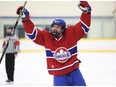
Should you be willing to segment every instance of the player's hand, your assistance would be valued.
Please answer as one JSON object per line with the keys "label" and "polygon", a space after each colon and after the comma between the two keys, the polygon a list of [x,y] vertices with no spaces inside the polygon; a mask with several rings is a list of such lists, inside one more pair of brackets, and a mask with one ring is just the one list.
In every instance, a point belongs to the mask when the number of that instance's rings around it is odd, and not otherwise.
{"label": "player's hand", "polygon": [[88,13],[86,12],[91,12],[92,8],[91,10],[91,7],[87,1],[80,1],[80,4],[79,2],[78,6],[83,12]]}
{"label": "player's hand", "polygon": [[22,21],[26,21],[29,17],[30,19],[30,15],[27,9],[25,7],[24,10],[22,5],[21,7],[20,5],[20,8],[19,6],[16,12],[18,16],[19,15],[22,9],[23,9],[22,13]]}

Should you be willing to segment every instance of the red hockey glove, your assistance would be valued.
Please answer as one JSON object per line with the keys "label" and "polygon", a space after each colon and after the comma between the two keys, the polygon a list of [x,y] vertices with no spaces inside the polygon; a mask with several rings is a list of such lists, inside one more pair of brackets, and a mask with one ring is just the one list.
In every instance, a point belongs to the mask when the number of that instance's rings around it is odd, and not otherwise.
{"label": "red hockey glove", "polygon": [[[27,9],[25,7],[23,11],[24,16],[24,18],[22,14],[22,21],[26,21],[29,17],[30,19],[30,15]],[[23,6],[21,6],[17,9],[16,13],[19,15],[20,12],[23,8]]]}
{"label": "red hockey glove", "polygon": [[87,1],[80,1],[80,4],[79,2],[78,6],[83,12],[88,13],[86,12],[91,12],[92,8],[91,10],[91,7]]}

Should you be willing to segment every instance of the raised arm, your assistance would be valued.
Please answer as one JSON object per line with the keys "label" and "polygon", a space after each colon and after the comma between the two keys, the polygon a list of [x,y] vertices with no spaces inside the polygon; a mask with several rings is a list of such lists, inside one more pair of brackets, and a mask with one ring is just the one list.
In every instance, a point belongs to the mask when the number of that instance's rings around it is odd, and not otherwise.
{"label": "raised arm", "polygon": [[80,16],[80,21],[74,26],[74,30],[77,40],[81,39],[81,38],[87,34],[90,28],[91,22],[91,7],[88,3],[87,1],[80,1],[79,5],[78,6],[82,11],[81,18]]}
{"label": "raised arm", "polygon": [[[23,12],[24,16],[22,17],[22,21],[24,28],[25,31],[28,37],[37,44],[42,45],[44,45],[44,40],[43,37],[44,39],[43,35],[44,31],[39,31],[41,30],[37,29],[33,22],[30,20],[30,15],[27,9],[24,8]],[[17,10],[17,14],[19,14],[19,12],[22,8],[22,6],[20,6]]]}
{"label": "raised arm", "polygon": [[87,1],[81,1],[79,5],[78,4],[79,7],[83,12],[81,16],[80,21],[82,25],[82,27],[85,33],[87,33],[89,29],[91,22],[91,8]]}

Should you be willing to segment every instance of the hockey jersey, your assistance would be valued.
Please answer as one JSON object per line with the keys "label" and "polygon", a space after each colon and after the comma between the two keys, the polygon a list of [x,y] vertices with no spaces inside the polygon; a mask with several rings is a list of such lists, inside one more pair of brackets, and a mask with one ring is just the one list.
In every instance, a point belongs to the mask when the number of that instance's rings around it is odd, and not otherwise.
{"label": "hockey jersey", "polygon": [[3,50],[5,50],[3,49],[7,46],[6,45],[8,42],[9,40],[9,44],[8,47],[6,51],[6,53],[16,53],[20,52],[20,46],[19,37],[18,39],[17,35],[12,35],[14,36],[6,36],[2,46]]}
{"label": "hockey jersey", "polygon": [[63,36],[59,39],[58,40],[53,37],[51,33],[45,30],[41,31],[40,29],[36,28],[36,27],[30,19],[28,19],[25,21],[23,23],[25,31],[28,37],[36,43],[36,44],[44,46],[46,50],[47,66],[47,67],[49,74],[56,75],[54,76],[62,75],[66,74],[72,71],[78,67],[79,67],[79,63],[80,63],[77,57],[78,50],[77,43],[80,39],[88,33],[91,21],[91,14],[89,13],[82,13],[81,18],[80,16],[80,20],[76,25],[67,27],[67,28]]}

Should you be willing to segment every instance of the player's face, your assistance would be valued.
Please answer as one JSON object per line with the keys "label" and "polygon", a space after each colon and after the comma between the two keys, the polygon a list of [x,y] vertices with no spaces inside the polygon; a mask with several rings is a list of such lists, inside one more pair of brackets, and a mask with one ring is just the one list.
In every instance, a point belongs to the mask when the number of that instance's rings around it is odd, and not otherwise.
{"label": "player's face", "polygon": [[6,30],[7,34],[11,34],[12,33],[12,29],[8,29]]}
{"label": "player's face", "polygon": [[62,33],[63,30],[62,30],[61,26],[57,25],[53,25],[51,28],[52,33],[53,32]]}

